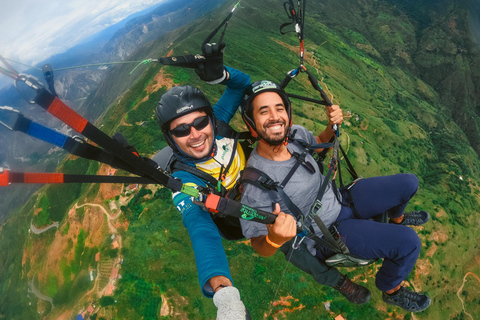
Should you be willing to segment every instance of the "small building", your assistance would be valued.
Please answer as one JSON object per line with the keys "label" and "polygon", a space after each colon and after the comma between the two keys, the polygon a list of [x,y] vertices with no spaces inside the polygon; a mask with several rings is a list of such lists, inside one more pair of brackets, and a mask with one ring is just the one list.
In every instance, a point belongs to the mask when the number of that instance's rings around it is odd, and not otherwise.
{"label": "small building", "polygon": [[131,184],[127,187],[127,191],[133,191],[138,190],[139,184]]}
{"label": "small building", "polygon": [[108,171],[107,175],[112,176],[116,173],[117,169],[113,168],[112,168]]}
{"label": "small building", "polygon": [[69,216],[71,216],[75,214],[75,208],[71,208],[73,209],[70,209],[69,214]]}
{"label": "small building", "polygon": [[111,274],[111,279],[117,279],[118,277],[119,269],[117,268],[113,268]]}
{"label": "small building", "polygon": [[335,320],[345,320],[343,316],[341,314],[336,317],[335,316]]}
{"label": "small building", "polygon": [[98,252],[95,256],[95,261],[98,262],[100,261],[100,252]]}
{"label": "small building", "polygon": [[115,289],[115,286],[112,284],[110,284],[107,290],[106,295],[111,296],[113,293]]}
{"label": "small building", "polygon": [[91,314],[94,312],[94,309],[92,305],[90,304],[87,309],[87,312]]}
{"label": "small building", "polygon": [[116,249],[119,248],[119,245],[117,241],[115,240],[112,244],[112,249]]}

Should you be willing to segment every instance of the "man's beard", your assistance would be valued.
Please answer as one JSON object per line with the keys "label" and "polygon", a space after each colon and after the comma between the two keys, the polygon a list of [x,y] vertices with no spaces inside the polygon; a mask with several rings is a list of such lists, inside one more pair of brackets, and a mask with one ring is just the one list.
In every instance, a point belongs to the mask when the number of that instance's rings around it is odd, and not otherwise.
{"label": "man's beard", "polygon": [[[271,122],[264,124],[264,126],[263,131],[259,132],[257,132],[260,138],[262,139],[270,145],[275,146],[282,144],[285,140],[287,136],[288,128],[286,125],[285,121],[281,120],[273,122]],[[266,131],[267,126],[277,123],[282,124],[284,128],[284,130],[283,134],[276,135],[272,135],[269,137],[267,136]]]}

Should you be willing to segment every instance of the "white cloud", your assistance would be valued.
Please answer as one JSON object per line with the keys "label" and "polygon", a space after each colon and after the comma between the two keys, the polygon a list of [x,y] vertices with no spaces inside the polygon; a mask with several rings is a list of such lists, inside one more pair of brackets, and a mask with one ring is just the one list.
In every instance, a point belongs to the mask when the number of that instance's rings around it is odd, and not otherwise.
{"label": "white cloud", "polygon": [[17,0],[13,1],[2,1],[2,7],[0,11],[0,55],[24,63],[32,65],[47,59],[51,55],[63,52],[78,43],[83,39],[103,29],[124,19],[129,15],[165,1],[164,0],[44,0]]}

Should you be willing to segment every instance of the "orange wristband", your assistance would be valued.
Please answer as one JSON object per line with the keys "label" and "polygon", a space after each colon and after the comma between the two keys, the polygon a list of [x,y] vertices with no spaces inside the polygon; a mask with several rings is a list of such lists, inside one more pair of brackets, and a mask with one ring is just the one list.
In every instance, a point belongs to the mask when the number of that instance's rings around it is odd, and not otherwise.
{"label": "orange wristband", "polygon": [[274,248],[278,248],[277,249],[281,247],[282,245],[277,244],[271,241],[268,237],[268,235],[266,235],[265,239],[267,243],[274,247]]}

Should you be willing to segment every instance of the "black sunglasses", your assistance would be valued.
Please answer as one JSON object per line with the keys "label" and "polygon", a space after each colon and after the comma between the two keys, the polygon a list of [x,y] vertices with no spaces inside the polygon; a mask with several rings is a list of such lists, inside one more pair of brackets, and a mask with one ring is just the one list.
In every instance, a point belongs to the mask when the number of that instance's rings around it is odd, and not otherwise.
{"label": "black sunglasses", "polygon": [[170,131],[174,136],[179,137],[184,137],[189,135],[191,131],[191,127],[193,127],[198,131],[203,129],[208,126],[209,122],[210,124],[209,116],[207,115],[197,118],[192,122],[187,124],[182,124],[170,130]]}

